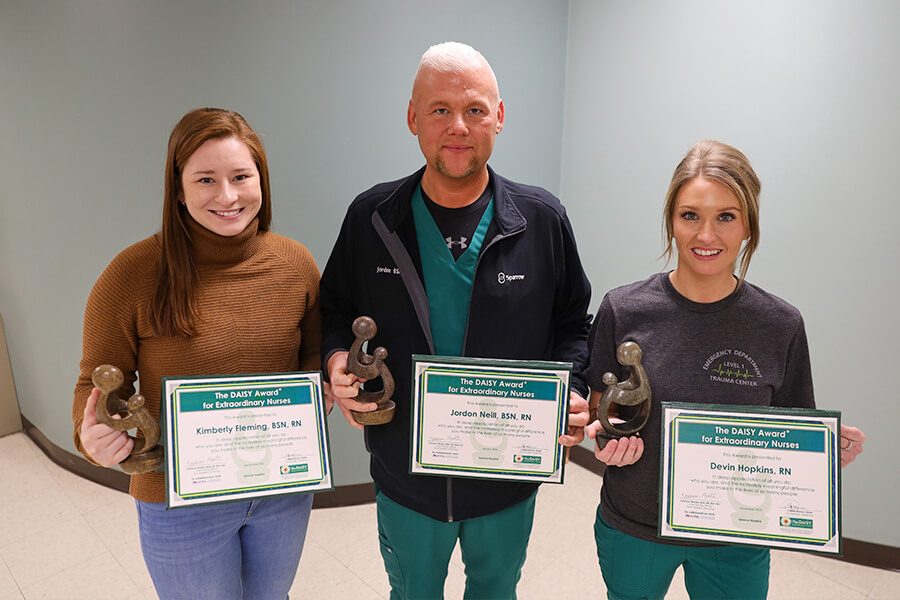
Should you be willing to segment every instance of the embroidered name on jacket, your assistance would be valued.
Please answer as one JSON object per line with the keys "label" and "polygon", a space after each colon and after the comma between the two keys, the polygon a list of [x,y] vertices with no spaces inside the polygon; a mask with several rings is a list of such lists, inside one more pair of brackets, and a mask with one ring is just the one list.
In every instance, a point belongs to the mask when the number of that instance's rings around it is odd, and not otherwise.
{"label": "embroidered name on jacket", "polygon": [[376,274],[389,274],[400,275],[400,270],[396,267],[392,267],[376,266]]}

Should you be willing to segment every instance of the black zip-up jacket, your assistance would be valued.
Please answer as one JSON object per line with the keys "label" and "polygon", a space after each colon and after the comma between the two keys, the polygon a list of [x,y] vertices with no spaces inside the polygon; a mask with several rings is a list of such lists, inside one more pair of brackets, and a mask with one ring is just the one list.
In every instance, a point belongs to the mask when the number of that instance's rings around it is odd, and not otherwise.
{"label": "black zip-up jacket", "polygon": [[[434,354],[429,320],[441,317],[429,313],[411,207],[411,197],[424,172],[424,168],[407,178],[377,185],[356,198],[347,211],[339,236],[323,273],[320,289],[323,320],[322,354],[325,366],[333,352],[349,349],[353,339],[351,324],[360,314],[375,319],[378,331],[368,348],[384,346],[389,352],[387,363],[394,378],[396,410],[391,423],[366,427],[366,446],[371,455],[371,475],[379,490],[401,505],[440,521],[456,521],[498,512],[531,496],[538,484],[409,474],[411,382],[411,354]],[[579,258],[570,223],[559,200],[542,188],[518,184],[489,171],[494,193],[494,213],[477,262],[463,347],[464,357],[564,361],[573,363],[571,387],[585,397],[588,389],[582,373],[586,367],[590,287]]]}

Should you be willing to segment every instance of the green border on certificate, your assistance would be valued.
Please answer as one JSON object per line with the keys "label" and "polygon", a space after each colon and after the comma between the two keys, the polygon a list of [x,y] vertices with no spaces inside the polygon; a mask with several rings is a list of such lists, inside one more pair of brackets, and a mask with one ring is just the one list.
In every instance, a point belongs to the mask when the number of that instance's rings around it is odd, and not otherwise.
{"label": "green border on certificate", "polygon": [[162,401],[166,448],[166,495],[168,508],[250,499],[262,497],[333,489],[330,455],[320,372],[287,373],[163,378]]}
{"label": "green border on certificate", "polygon": [[569,387],[572,365],[564,362],[520,361],[413,355],[413,398],[410,422],[411,432],[410,473],[519,481],[563,483],[565,454],[557,439],[567,431]]}
{"label": "green border on certificate", "polygon": [[842,553],[841,518],[840,413],[836,411],[662,402],[659,536],[717,543],[750,545],[838,555]]}

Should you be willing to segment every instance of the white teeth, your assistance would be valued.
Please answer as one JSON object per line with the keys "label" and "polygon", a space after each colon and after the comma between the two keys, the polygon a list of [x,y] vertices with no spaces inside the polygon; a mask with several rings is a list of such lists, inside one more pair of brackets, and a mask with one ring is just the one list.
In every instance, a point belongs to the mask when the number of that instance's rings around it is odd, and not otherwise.
{"label": "white teeth", "polygon": [[217,215],[225,217],[229,217],[234,216],[240,213],[240,209],[235,209],[237,210],[227,211],[214,211]]}
{"label": "white teeth", "polygon": [[693,249],[693,252],[701,256],[712,256],[717,254],[721,252],[721,250],[709,250]]}

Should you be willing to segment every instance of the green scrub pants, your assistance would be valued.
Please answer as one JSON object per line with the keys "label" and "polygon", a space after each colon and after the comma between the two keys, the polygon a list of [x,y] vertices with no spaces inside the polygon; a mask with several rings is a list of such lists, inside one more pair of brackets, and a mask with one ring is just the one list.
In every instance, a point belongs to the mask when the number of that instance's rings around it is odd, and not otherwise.
{"label": "green scrub pants", "polygon": [[603,520],[598,506],[594,530],[600,567],[610,600],[646,600],[663,599],[678,567],[683,565],[685,586],[692,600],[765,600],[768,591],[769,569],[769,549],[735,546],[693,547],[656,543],[632,537],[613,528]]}
{"label": "green scrub pants", "polygon": [[536,494],[521,502],[497,513],[456,522],[437,521],[398,504],[379,491],[376,495],[378,529],[382,555],[391,586],[391,600],[429,600],[442,599],[450,558],[458,539],[466,574],[465,600],[515,600],[516,588],[526,556],[526,549],[532,527]]}

